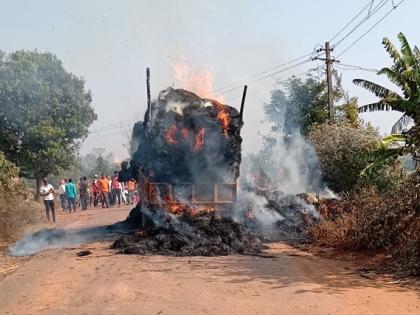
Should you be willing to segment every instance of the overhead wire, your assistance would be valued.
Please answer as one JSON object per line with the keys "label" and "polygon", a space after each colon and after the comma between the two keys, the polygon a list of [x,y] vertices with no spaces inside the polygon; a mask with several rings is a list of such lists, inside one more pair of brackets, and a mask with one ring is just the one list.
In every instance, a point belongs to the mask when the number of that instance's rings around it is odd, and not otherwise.
{"label": "overhead wire", "polygon": [[341,63],[337,63],[339,64],[336,64],[336,67],[343,70],[358,70],[370,72],[375,72],[375,73],[379,71],[378,69],[367,68],[365,67],[354,65],[345,64]]}
{"label": "overhead wire", "polygon": [[369,11],[368,14],[345,35],[335,43],[334,42],[333,46],[336,47],[339,45],[346,39],[354,32],[371,18],[384,7],[384,5],[388,3],[391,0],[381,0],[378,4]]}
{"label": "overhead wire", "polygon": [[330,38],[329,42],[331,42],[347,28],[353,21],[359,17],[362,12],[366,10],[369,6],[371,7],[374,2],[374,0],[370,0],[353,18],[345,25],[331,38]]}
{"label": "overhead wire", "polygon": [[374,24],[366,31],[359,37],[354,41],[337,56],[337,58],[338,58],[344,54],[349,50],[357,43],[363,38],[372,30],[379,24],[390,14],[400,6],[405,0],[401,0],[401,1],[396,4],[397,5],[394,4],[392,8],[380,19]]}

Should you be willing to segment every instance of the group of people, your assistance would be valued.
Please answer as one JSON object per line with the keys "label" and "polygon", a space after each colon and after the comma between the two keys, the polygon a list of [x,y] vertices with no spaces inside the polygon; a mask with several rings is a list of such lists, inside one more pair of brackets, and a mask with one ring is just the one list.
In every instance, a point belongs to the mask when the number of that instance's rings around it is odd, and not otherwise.
{"label": "group of people", "polygon": [[137,186],[135,181],[131,180],[127,182],[120,182],[118,179],[118,171],[115,171],[113,177],[102,174],[100,178],[97,174],[90,181],[86,176],[81,178],[76,186],[72,179],[61,179],[57,190],[48,182],[47,178],[43,178],[43,183],[40,188],[39,193],[44,198],[44,202],[47,218],[49,220],[55,222],[55,193],[59,196],[62,211],[68,211],[69,213],[76,212],[76,208],[80,206],[82,210],[87,210],[88,206],[92,206],[96,207],[101,204],[102,208],[109,208],[124,203],[128,205],[136,204],[138,201]]}

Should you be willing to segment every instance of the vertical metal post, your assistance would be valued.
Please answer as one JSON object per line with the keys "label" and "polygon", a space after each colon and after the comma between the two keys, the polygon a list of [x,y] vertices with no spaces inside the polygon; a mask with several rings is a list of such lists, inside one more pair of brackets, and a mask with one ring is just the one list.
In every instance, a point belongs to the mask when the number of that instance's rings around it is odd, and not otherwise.
{"label": "vertical metal post", "polygon": [[247,85],[245,85],[243,91],[241,103],[240,112],[240,128],[242,127],[243,121],[243,117],[244,107],[247,91]]}
{"label": "vertical metal post", "polygon": [[150,122],[152,118],[151,107],[151,100],[150,83],[150,69],[148,66],[146,69],[146,75],[147,93],[147,107],[149,115],[149,122]]}

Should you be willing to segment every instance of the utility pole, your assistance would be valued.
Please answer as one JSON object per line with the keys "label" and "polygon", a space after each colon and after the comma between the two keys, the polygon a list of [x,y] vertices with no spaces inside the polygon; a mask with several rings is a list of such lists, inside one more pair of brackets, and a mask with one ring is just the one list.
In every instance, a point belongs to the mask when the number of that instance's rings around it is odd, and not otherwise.
{"label": "utility pole", "polygon": [[331,58],[331,52],[334,49],[330,47],[330,43],[326,41],[325,45],[325,48],[321,48],[316,51],[318,52],[325,51],[325,58],[326,59],[317,57],[313,59],[322,60],[324,60],[326,65],[326,69],[327,91],[328,106],[329,112],[329,121],[330,123],[334,123],[335,112],[334,107],[333,97],[332,82],[332,71],[331,67],[334,62],[339,62],[338,60],[332,59]]}

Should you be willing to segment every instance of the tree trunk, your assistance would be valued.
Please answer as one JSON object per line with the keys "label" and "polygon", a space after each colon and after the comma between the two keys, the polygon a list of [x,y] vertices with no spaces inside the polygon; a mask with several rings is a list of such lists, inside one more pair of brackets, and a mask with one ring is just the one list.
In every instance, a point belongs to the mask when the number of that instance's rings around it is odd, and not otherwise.
{"label": "tree trunk", "polygon": [[37,177],[35,178],[36,182],[36,188],[35,197],[35,201],[39,202],[40,200],[40,189],[42,181],[42,178],[41,177]]}

